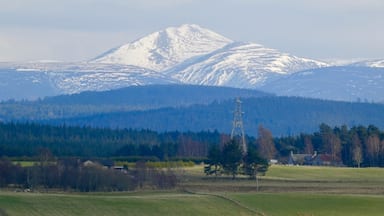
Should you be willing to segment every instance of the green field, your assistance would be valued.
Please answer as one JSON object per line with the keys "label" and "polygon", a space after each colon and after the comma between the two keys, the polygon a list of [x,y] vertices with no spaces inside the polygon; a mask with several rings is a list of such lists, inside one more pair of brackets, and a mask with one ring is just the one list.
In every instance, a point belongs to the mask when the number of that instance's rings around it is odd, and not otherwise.
{"label": "green field", "polygon": [[324,167],[298,166],[284,166],[276,165],[271,167],[267,173],[265,178],[273,179],[298,180],[305,180],[314,181],[316,180],[329,181],[380,181],[384,182],[384,168],[362,168]]}
{"label": "green field", "polygon": [[260,211],[265,213],[265,215],[282,216],[305,216],[341,216],[345,215],[352,216],[376,216],[383,215],[384,205],[384,196],[338,195],[313,194],[301,193],[274,193],[272,194],[231,194],[232,197],[243,204],[252,208],[256,208]]}
{"label": "green field", "polygon": [[251,192],[268,192],[272,193],[291,192],[323,193],[334,194],[361,194],[380,195],[384,194],[384,169],[380,168],[345,168],[323,167],[287,166],[275,166],[269,168],[265,176],[260,177],[257,186],[255,181],[248,180],[246,176],[239,176],[237,180],[231,181],[227,178],[219,178],[216,180],[212,177],[202,177],[202,174],[199,174],[202,167],[186,168],[190,174],[186,176],[186,180],[183,184],[185,188],[194,191],[204,191]]}
{"label": "green field", "polygon": [[354,195],[335,195],[292,193],[228,193],[224,195],[191,194],[162,192],[156,193],[118,194],[33,194],[0,192],[0,208],[9,215],[128,215],[272,215],[276,216],[303,215],[329,216],[348,215],[352,216],[365,215],[382,215],[384,208],[384,197],[380,196]]}
{"label": "green field", "polygon": [[106,193],[29,193],[5,191],[0,191],[0,214],[13,215],[242,215],[299,216],[378,215],[383,215],[384,209],[384,169],[376,168],[358,169],[350,168],[304,167],[272,166],[266,176],[260,178],[258,189],[255,182],[240,176],[237,180],[233,181],[228,178],[206,178],[202,172],[202,166],[186,168],[179,190],[154,192]]}
{"label": "green field", "polygon": [[98,194],[94,195],[86,194],[77,195],[69,194],[37,194],[15,193],[3,193],[0,193],[0,208],[4,210],[10,215],[34,215],[38,216],[45,215],[49,216],[60,215],[140,215],[233,215],[254,215],[253,212],[245,208],[240,207],[234,203],[225,199],[219,197],[207,195],[200,195],[181,193],[156,193],[122,194]]}

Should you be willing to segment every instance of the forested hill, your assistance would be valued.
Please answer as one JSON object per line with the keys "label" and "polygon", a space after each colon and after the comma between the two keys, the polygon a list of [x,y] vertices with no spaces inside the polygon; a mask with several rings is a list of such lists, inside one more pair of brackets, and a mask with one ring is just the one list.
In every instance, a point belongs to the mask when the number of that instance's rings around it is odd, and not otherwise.
{"label": "forested hill", "polygon": [[[375,125],[380,128],[384,128],[384,105],[377,104],[337,102],[293,97],[262,97],[243,99],[242,107],[244,112],[243,116],[245,132],[252,136],[257,136],[257,129],[260,124],[272,131],[274,136],[289,135],[304,133],[311,133],[317,130],[317,129],[322,122],[332,126],[345,125],[351,127],[359,125]],[[84,117],[45,121],[45,123],[75,125],[86,125],[94,127],[125,128],[130,128],[149,129],[157,131],[186,131],[217,130],[224,133],[230,133],[232,126],[233,112],[235,108],[234,100],[226,100],[228,101],[217,102],[207,105],[196,105],[188,107],[169,108],[141,111],[123,112],[105,113]]]}
{"label": "forested hill", "polygon": [[143,109],[154,107],[172,107],[185,106],[193,104],[208,104],[216,100],[219,101],[237,97],[258,97],[272,95],[257,90],[233,88],[227,87],[204,86],[196,85],[149,85],[147,86],[133,86],[114,90],[99,92],[83,92],[78,94],[57,96],[45,98],[42,102],[48,104],[59,104],[72,105],[76,104],[97,105],[103,104],[116,105],[126,105],[135,106],[140,105]]}
{"label": "forested hill", "polygon": [[35,122],[59,125],[92,126],[97,127],[118,128],[149,129],[160,132],[167,131],[188,131],[217,130],[222,133],[230,133],[232,126],[233,112],[235,108],[234,98],[239,97],[243,100],[244,122],[245,132],[251,136],[257,136],[257,127],[261,124],[272,131],[275,136],[314,132],[322,122],[332,126],[346,125],[350,127],[361,125],[374,125],[384,129],[384,104],[339,102],[293,97],[276,97],[260,91],[220,87],[215,87],[184,85],[154,85],[152,86],[139,86],[103,92],[86,92],[78,94],[61,96],[48,98],[33,102],[28,101],[20,102],[11,101],[0,103],[0,121],[7,122]]}
{"label": "forested hill", "polygon": [[215,101],[219,101],[230,100],[236,97],[248,98],[253,97],[272,96],[270,94],[255,90],[230,88],[226,87],[200,86],[196,85],[150,85],[148,86],[133,86],[125,88],[100,92],[84,92],[77,94],[48,97],[44,99],[36,101],[9,101],[0,103],[0,121],[29,120],[35,120],[61,118],[67,118],[77,116],[85,116],[97,113],[106,113],[120,111],[145,110],[169,107],[183,107],[195,104],[209,104]]}

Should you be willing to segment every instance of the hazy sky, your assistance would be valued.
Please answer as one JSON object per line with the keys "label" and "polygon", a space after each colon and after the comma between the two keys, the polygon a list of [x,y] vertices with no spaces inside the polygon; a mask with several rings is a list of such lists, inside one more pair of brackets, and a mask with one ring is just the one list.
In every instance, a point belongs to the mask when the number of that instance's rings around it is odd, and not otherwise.
{"label": "hazy sky", "polygon": [[90,59],[109,49],[170,26],[176,26],[187,23],[196,24],[214,31],[236,41],[244,41],[257,43],[299,56],[322,59],[384,58],[384,0],[378,0],[0,0],[0,61],[52,60],[73,61],[80,61]]}

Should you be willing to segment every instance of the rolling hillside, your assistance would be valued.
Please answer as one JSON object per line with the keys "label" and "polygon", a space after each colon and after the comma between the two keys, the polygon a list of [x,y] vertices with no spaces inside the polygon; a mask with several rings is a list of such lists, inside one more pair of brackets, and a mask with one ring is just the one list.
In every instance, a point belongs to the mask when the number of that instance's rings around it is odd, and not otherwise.
{"label": "rolling hillside", "polygon": [[[310,99],[291,97],[260,97],[243,99],[244,122],[245,132],[250,135],[257,136],[257,129],[260,124],[271,130],[273,134],[277,136],[297,134],[307,132],[312,132],[316,131],[321,123],[325,123],[332,126],[338,126],[346,124],[347,126],[368,125],[372,124],[384,129],[384,123],[380,120],[384,118],[384,105],[363,103],[356,103],[338,102]],[[197,131],[206,130],[230,133],[232,127],[233,113],[235,106],[234,99],[220,102],[214,102],[208,105],[195,105],[187,107],[172,107],[141,111],[101,113],[89,116],[43,121],[44,123],[57,124],[78,125],[86,125],[95,127],[151,129],[157,131]]]}
{"label": "rolling hillside", "polygon": [[37,120],[47,119],[68,118],[80,116],[88,116],[94,114],[127,111],[157,109],[167,107],[184,107],[196,104],[209,104],[215,101],[222,101],[231,100],[237,97],[247,98],[252,97],[272,96],[269,94],[255,90],[228,88],[230,87],[199,86],[187,85],[149,85],[147,86],[133,86],[114,90],[97,92],[84,92],[76,94],[50,97],[36,101],[24,101],[18,102],[12,101],[0,103],[0,121]]}

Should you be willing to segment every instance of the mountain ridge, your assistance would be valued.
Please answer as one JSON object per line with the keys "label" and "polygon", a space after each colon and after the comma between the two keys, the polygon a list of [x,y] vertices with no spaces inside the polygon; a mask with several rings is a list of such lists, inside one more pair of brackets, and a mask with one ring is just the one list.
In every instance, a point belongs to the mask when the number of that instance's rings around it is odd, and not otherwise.
{"label": "mountain ridge", "polygon": [[384,97],[381,93],[384,91],[384,68],[380,67],[350,66],[338,66],[314,69],[297,72],[281,79],[274,80],[258,89],[264,91],[276,94],[282,96],[295,96],[311,98],[324,99],[339,101],[347,101],[352,102],[361,101],[379,103],[384,103]]}
{"label": "mountain ridge", "polygon": [[384,68],[384,59],[374,59],[372,60],[358,61],[358,62],[350,64],[350,66],[370,67],[379,68]]}
{"label": "mountain ridge", "polygon": [[328,64],[318,61],[297,57],[286,53],[282,53],[274,49],[267,48],[261,45],[255,43],[239,42],[233,42],[222,48],[203,56],[199,56],[197,60],[188,60],[164,72],[175,79],[184,83],[206,85],[230,86],[240,88],[256,88],[262,85],[266,80],[271,79],[276,76],[285,75],[309,68],[316,68],[329,66]]}

